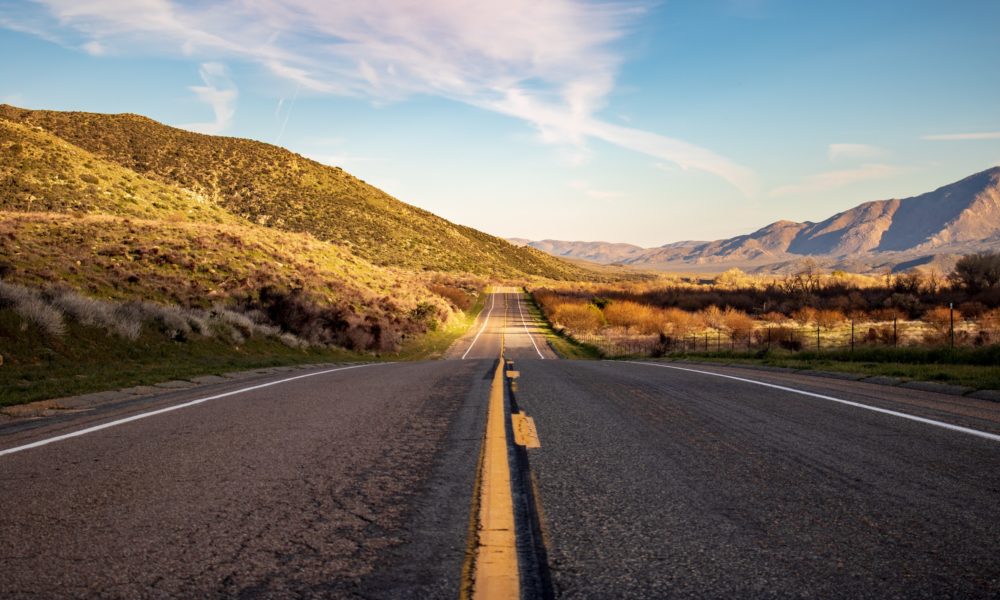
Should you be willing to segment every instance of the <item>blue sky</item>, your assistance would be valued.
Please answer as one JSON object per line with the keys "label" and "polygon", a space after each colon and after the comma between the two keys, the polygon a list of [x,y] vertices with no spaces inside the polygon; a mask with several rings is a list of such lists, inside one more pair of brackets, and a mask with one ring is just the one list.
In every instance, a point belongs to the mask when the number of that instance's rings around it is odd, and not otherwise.
{"label": "blue sky", "polygon": [[725,0],[597,3],[566,0],[508,0],[504,2],[369,0],[365,2],[250,0],[209,3],[172,0],[43,0],[36,2],[0,2],[0,101],[31,108],[138,113],[181,128],[269,141],[348,171],[402,199],[457,222],[502,236],[630,242],[650,246],[686,239],[713,239],[747,232],[778,219],[818,220],[864,201],[918,194],[1000,163],[1000,1],[819,1]]}

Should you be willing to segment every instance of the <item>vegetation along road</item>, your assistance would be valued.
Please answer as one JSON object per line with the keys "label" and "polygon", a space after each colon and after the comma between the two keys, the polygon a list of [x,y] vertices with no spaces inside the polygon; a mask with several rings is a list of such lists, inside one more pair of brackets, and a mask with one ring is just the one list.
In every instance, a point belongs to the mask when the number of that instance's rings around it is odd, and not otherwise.
{"label": "vegetation along road", "polygon": [[557,360],[519,289],[498,288],[467,335],[441,361],[338,365],[215,384],[47,419],[8,422],[0,427],[0,593],[1,597],[331,597],[364,598],[544,597],[816,597],[983,598],[1000,596],[1000,405],[988,401],[797,375],[649,362]]}

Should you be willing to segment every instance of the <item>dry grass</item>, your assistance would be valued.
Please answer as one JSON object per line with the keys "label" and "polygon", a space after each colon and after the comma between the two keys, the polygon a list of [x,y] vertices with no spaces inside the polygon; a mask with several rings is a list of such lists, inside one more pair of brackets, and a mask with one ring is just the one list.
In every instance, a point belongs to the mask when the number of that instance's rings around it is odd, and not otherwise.
{"label": "dry grass", "polygon": [[1000,343],[1000,310],[983,307],[972,317],[946,307],[932,307],[914,319],[899,310],[883,309],[869,313],[856,310],[849,314],[833,309],[799,308],[789,316],[772,311],[754,316],[733,308],[713,305],[697,310],[653,306],[630,300],[610,299],[605,296],[581,297],[579,287],[573,287],[567,292],[545,289],[534,290],[533,297],[553,324],[580,340],[599,347],[609,356],[656,355],[673,352],[754,351],[759,349],[814,350],[826,351],[867,347],[887,347],[894,348],[951,345],[953,330],[955,346],[977,347]]}
{"label": "dry grass", "polygon": [[0,307],[10,307],[17,314],[27,321],[35,324],[48,336],[57,337],[63,335],[66,330],[62,312],[48,303],[38,291],[0,281]]}
{"label": "dry grass", "polygon": [[86,327],[101,329],[111,335],[130,341],[136,341],[145,329],[152,329],[175,341],[185,341],[192,336],[232,341],[239,344],[254,336],[280,339],[291,347],[308,347],[308,342],[273,325],[255,321],[253,317],[218,305],[209,310],[159,304],[147,301],[104,301],[83,296],[66,288],[38,290],[0,280],[0,309],[8,308],[28,323],[32,323],[49,338],[63,338],[67,332],[67,320]]}
{"label": "dry grass", "polygon": [[[6,210],[81,210],[151,217],[150,211],[168,212],[180,220],[197,207],[203,207],[202,221],[216,215],[221,222],[235,217],[271,229],[312,234],[318,239],[336,242],[373,264],[420,270],[474,273],[494,277],[544,277],[558,279],[609,279],[605,276],[530,248],[518,248],[501,239],[450,222],[394,198],[337,167],[329,167],[277,147],[250,140],[202,135],[172,128],[140,116],[23,110],[0,104],[0,123],[6,123],[7,145],[21,144],[20,158],[7,163],[14,176],[16,206],[5,203]],[[131,211],[134,203],[145,204],[142,215]]]}

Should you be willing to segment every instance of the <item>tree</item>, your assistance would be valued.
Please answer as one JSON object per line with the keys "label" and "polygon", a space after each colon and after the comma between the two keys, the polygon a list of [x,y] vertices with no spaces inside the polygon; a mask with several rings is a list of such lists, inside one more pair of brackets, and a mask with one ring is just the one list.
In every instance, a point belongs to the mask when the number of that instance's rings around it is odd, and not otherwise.
{"label": "tree", "polygon": [[987,290],[1000,288],[1000,252],[982,252],[964,256],[957,262],[954,271],[949,275],[949,279],[953,284],[964,288],[970,293],[976,293]]}
{"label": "tree", "polygon": [[733,290],[748,287],[752,287],[753,282],[750,276],[738,268],[734,267],[722,273],[716,277],[714,282],[717,287]]}

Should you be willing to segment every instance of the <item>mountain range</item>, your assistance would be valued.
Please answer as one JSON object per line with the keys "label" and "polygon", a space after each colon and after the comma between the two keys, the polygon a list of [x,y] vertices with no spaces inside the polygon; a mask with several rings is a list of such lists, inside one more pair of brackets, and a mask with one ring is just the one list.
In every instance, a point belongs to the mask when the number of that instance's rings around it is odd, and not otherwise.
{"label": "mountain range", "polygon": [[557,256],[664,271],[699,272],[716,272],[735,267],[751,272],[786,272],[800,268],[805,260],[826,268],[857,272],[879,272],[889,269],[900,271],[916,267],[931,267],[947,270],[960,255],[978,251],[1000,249],[1000,167],[995,167],[915,197],[867,202],[818,222],[778,221],[749,234],[713,241],[681,241],[653,248],[618,243],[512,239],[512,243],[533,247]]}

